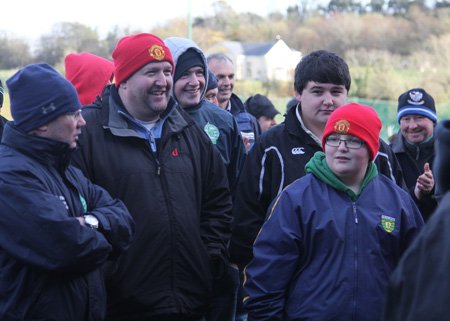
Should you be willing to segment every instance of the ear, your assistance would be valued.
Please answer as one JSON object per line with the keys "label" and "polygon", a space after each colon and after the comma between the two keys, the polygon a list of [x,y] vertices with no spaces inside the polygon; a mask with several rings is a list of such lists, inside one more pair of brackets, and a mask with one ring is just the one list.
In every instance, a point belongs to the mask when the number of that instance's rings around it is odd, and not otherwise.
{"label": "ear", "polygon": [[298,102],[301,102],[301,99],[302,95],[301,94],[296,91],[298,90],[295,90],[295,96]]}
{"label": "ear", "polygon": [[124,82],[120,83],[118,89],[127,89],[127,81],[122,81]]}

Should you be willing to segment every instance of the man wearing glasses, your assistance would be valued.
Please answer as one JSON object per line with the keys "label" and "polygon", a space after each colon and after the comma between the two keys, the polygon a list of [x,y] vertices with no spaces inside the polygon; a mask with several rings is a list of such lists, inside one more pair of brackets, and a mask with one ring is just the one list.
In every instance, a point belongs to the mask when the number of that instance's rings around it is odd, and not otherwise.
{"label": "man wearing glasses", "polygon": [[78,136],[86,123],[81,113],[81,105],[76,91],[72,84],[47,64],[33,64],[22,69],[6,81],[10,93],[11,111],[14,120],[6,123],[0,148],[0,258],[0,320],[28,320],[99,321],[104,319],[106,312],[106,294],[101,267],[108,261],[113,261],[129,248],[134,235],[134,222],[125,205],[119,199],[114,199],[102,188],[93,184],[77,169],[68,164],[77,144]]}
{"label": "man wearing glasses", "polygon": [[245,269],[246,281],[244,288],[250,296],[244,301],[248,314],[248,321],[269,320],[379,320],[389,278],[400,258],[424,225],[421,215],[410,195],[383,175],[378,174],[377,166],[373,162],[379,148],[379,137],[381,122],[372,107],[356,104],[349,104],[340,107],[331,114],[324,129],[322,143],[324,152],[317,152],[306,166],[306,175],[285,188],[269,210],[269,215],[258,236],[253,247],[254,257]]}

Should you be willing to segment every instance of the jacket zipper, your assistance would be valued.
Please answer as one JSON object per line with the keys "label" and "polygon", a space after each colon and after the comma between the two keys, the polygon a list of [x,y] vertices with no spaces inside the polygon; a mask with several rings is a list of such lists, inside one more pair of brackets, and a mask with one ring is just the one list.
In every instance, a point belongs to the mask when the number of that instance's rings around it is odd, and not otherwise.
{"label": "jacket zipper", "polygon": [[354,296],[353,303],[353,315],[352,319],[355,320],[356,316],[357,305],[357,301],[358,275],[358,243],[357,239],[358,231],[358,217],[357,213],[356,204],[355,202],[352,202],[352,208],[355,222],[354,235],[354,279],[353,298]]}

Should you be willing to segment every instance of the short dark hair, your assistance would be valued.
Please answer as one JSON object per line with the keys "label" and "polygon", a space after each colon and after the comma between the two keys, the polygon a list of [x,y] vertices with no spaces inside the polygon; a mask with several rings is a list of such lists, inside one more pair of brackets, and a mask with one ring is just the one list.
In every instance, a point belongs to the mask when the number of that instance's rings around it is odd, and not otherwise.
{"label": "short dark hair", "polygon": [[331,52],[323,50],[318,50],[310,53],[302,58],[296,67],[295,72],[294,88],[300,95],[309,81],[312,81],[320,83],[332,83],[338,85],[344,85],[348,92],[350,90],[351,82],[351,78],[348,66],[344,59]]}

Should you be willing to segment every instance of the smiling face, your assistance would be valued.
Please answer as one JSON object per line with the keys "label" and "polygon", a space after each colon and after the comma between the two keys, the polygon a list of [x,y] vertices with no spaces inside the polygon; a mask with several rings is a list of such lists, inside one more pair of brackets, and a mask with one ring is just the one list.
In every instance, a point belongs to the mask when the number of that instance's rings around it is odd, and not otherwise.
{"label": "smiling face", "polygon": [[199,104],[202,94],[205,88],[205,73],[203,67],[199,66],[195,66],[185,71],[179,78],[174,85],[174,94],[175,98],[179,104],[182,108],[186,108],[195,106]]}
{"label": "smiling face", "polygon": [[[336,176],[337,177],[348,186],[352,185],[356,182],[360,183],[363,181],[369,162],[370,157],[367,145],[362,144],[360,148],[355,149],[348,148],[344,142],[340,142],[338,147],[329,146],[326,142],[325,147],[325,152],[327,165]],[[354,140],[361,141],[360,139],[352,135],[343,135],[334,134],[327,136],[343,140]]]}
{"label": "smiling face", "polygon": [[144,121],[150,121],[158,119],[160,114],[166,109],[169,102],[173,84],[172,77],[172,65],[167,61],[150,62],[137,71],[129,78],[119,85],[119,94],[126,109],[135,118]]}
{"label": "smiling face", "polygon": [[230,61],[226,60],[213,59],[209,62],[208,67],[214,74],[218,80],[218,94],[217,98],[219,103],[219,106],[225,109],[232,94],[234,86],[235,76],[235,72],[233,64]]}
{"label": "smiling face", "polygon": [[401,118],[400,121],[401,132],[404,138],[411,143],[418,144],[423,142],[429,138],[433,134],[434,128],[434,122],[430,119],[422,115],[414,114],[406,115]]}
{"label": "smiling face", "polygon": [[78,137],[81,133],[81,128],[86,125],[86,123],[81,113],[81,110],[74,112],[61,115],[54,120],[41,127],[36,133],[40,136],[64,142],[69,144],[72,149],[76,147]]}
{"label": "smiling face", "polygon": [[318,138],[321,139],[323,130],[330,115],[335,109],[345,104],[348,98],[348,93],[344,85],[337,85],[330,83],[320,83],[309,81],[301,93],[295,92],[297,100],[301,102],[301,113],[303,122],[308,129],[315,133]]}

